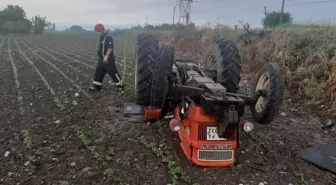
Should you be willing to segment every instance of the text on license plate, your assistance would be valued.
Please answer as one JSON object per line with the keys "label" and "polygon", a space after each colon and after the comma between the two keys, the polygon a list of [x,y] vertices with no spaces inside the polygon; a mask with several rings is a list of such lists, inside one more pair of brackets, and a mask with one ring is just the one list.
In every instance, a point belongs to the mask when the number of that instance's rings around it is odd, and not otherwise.
{"label": "text on license plate", "polygon": [[227,140],[224,138],[219,138],[218,133],[217,127],[207,127],[207,140]]}

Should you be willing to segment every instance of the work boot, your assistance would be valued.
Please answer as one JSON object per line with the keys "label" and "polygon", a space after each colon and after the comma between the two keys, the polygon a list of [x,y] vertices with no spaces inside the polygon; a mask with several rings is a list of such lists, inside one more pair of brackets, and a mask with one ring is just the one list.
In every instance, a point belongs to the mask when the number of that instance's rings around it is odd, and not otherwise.
{"label": "work boot", "polygon": [[124,93],[124,85],[122,84],[118,84],[117,87],[118,91]]}
{"label": "work boot", "polygon": [[101,86],[93,85],[91,87],[90,86],[88,90],[91,92],[96,92],[101,91]]}

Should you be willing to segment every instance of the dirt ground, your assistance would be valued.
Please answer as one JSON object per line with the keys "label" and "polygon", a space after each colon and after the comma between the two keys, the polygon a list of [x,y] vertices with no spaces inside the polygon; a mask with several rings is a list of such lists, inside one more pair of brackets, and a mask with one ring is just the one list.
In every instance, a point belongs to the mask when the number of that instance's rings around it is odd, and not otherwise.
{"label": "dirt ground", "polygon": [[[117,61],[126,61],[127,66],[119,65],[120,71],[124,72],[127,83],[125,94],[119,94],[106,76],[104,91],[92,95],[86,89],[90,85],[96,62],[96,37],[55,35],[51,36],[31,36],[8,38],[0,37],[0,84],[1,88],[0,137],[0,184],[9,185],[35,185],[39,184],[56,185],[101,185],[105,184],[154,185],[183,184],[198,185],[266,185],[332,185],[336,184],[336,176],[322,170],[298,158],[296,154],[300,149],[333,140],[336,134],[335,128],[321,129],[321,125],[329,119],[334,120],[326,115],[321,115],[323,108],[309,108],[303,103],[291,101],[288,96],[280,113],[271,125],[256,125],[255,131],[250,134],[243,134],[241,138],[241,147],[238,152],[239,165],[228,168],[208,168],[198,167],[189,163],[178,146],[178,140],[175,134],[169,131],[166,120],[156,123],[135,122],[128,118],[123,118],[123,102],[132,102],[132,74],[133,64],[131,50],[126,51],[120,40],[116,39],[116,47]],[[245,119],[252,119],[248,113]]]}

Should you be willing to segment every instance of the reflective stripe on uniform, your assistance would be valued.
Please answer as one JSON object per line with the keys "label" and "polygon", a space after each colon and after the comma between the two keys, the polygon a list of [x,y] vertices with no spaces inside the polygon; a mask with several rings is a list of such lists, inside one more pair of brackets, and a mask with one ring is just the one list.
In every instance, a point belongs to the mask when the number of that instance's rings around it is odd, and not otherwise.
{"label": "reflective stripe on uniform", "polygon": [[102,83],[97,81],[93,81],[94,86],[95,85],[102,86],[103,84]]}
{"label": "reflective stripe on uniform", "polygon": [[122,82],[118,74],[116,72],[115,75],[119,82],[118,83],[118,84],[122,84]]}

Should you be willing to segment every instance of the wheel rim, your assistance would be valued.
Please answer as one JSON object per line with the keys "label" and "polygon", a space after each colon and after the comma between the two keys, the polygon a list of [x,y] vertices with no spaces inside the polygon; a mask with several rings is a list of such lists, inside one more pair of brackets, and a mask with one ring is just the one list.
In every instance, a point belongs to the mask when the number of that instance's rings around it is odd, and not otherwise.
{"label": "wheel rim", "polygon": [[[258,92],[256,91],[262,90],[268,92],[269,86],[269,75],[266,73],[265,73],[259,78],[256,88],[257,89],[254,91]],[[255,110],[259,113],[263,110],[265,105],[266,101],[265,97],[259,96],[259,97],[255,106]]]}

